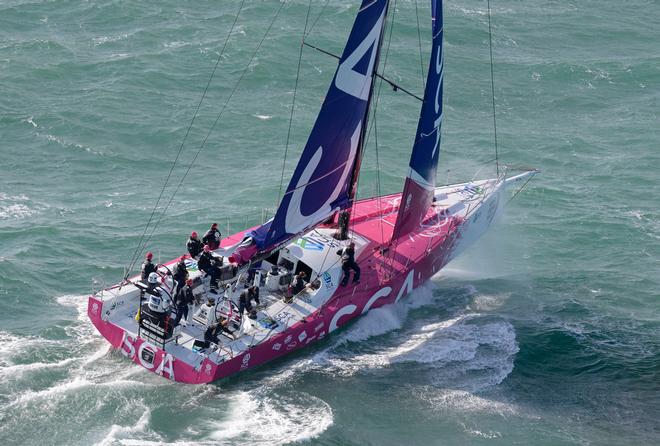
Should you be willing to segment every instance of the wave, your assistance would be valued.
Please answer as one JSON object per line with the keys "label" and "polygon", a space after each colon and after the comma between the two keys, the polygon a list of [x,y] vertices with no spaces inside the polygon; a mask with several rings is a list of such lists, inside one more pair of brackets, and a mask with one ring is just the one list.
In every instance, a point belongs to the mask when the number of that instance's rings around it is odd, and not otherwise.
{"label": "wave", "polygon": [[241,392],[229,398],[228,418],[216,424],[216,431],[210,436],[214,440],[230,443],[234,445],[251,445],[255,443],[260,443],[277,445],[306,440],[316,437],[327,429],[333,422],[333,414],[329,404],[320,399],[304,393],[297,393],[293,396],[273,396],[257,395],[253,392]]}
{"label": "wave", "polygon": [[39,206],[32,202],[29,197],[23,194],[15,195],[11,195],[4,193],[0,193],[0,220],[7,219],[21,219],[33,216],[41,210]]}

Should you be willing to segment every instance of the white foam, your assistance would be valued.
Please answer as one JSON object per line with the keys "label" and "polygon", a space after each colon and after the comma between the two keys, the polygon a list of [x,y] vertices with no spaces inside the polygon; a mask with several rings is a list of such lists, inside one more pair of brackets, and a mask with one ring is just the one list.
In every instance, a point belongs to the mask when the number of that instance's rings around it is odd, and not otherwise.
{"label": "white foam", "polygon": [[96,388],[101,387],[114,389],[121,388],[128,388],[149,386],[149,384],[143,382],[121,379],[111,381],[99,382],[91,381],[85,377],[81,376],[75,376],[72,380],[64,382],[42,390],[36,391],[27,391],[18,396],[9,406],[24,405],[36,400],[45,400],[50,404],[55,404],[60,396],[64,396],[72,392],[76,392],[85,389]]}
{"label": "white foam", "polygon": [[[261,444],[278,445],[308,440],[316,437],[326,430],[333,422],[333,415],[330,406],[320,399],[300,392],[295,394],[295,400],[281,395],[276,399],[269,396],[258,396],[251,392],[241,392],[230,397],[230,407],[228,411],[228,419],[216,423],[216,429],[211,436],[213,440],[230,443],[234,445],[246,445]],[[303,404],[298,400],[305,399]]]}
{"label": "white foam", "polygon": [[100,446],[113,445],[118,442],[123,444],[127,444],[122,440],[132,440],[126,437],[133,436],[139,432],[145,432],[150,422],[151,410],[143,404],[139,404],[143,411],[140,417],[134,425],[124,426],[113,424],[110,428],[108,432],[102,440],[95,445]]}
{"label": "white foam", "polygon": [[414,290],[410,295],[405,297],[397,303],[388,305],[371,310],[355,322],[340,338],[341,342],[349,341],[355,342],[363,341],[375,336],[379,336],[401,328],[410,310],[420,308],[432,304],[434,299],[433,292],[436,286],[431,282],[427,282]]}
{"label": "white foam", "polygon": [[505,416],[517,415],[518,416],[522,415],[516,406],[510,403],[498,401],[463,390],[443,389],[436,389],[430,388],[422,393],[423,397],[431,406],[433,410],[446,411],[456,411],[472,413],[490,413]]}
{"label": "white foam", "polygon": [[95,46],[99,46],[108,43],[119,41],[127,38],[129,34],[119,34],[121,35],[109,36],[104,36],[96,37],[92,39]]}
{"label": "white foam", "polygon": [[27,347],[46,345],[60,344],[56,341],[52,341],[28,336],[20,337],[4,331],[0,331],[0,367],[14,365],[11,358],[15,355],[15,353],[23,350]]}
{"label": "white foam", "polygon": [[466,433],[479,438],[490,439],[500,438],[503,435],[497,431],[491,431],[485,432],[475,429],[470,428],[463,423],[461,425]]}
{"label": "white foam", "polygon": [[75,308],[78,312],[77,320],[87,323],[88,321],[87,314],[88,296],[84,295],[64,295],[55,298],[56,302],[61,305]]}
{"label": "white foam", "polygon": [[512,293],[503,293],[499,294],[492,295],[484,294],[480,294],[474,297],[471,304],[470,303],[470,308],[478,312],[481,311],[492,311],[497,309],[501,307],[507,301],[511,294]]}
{"label": "white foam", "polygon": [[342,340],[345,341],[357,342],[366,340],[372,337],[382,335],[388,332],[401,328],[404,319],[407,312],[405,305],[388,305],[370,311],[343,333]]}
{"label": "white foam", "polygon": [[23,194],[15,195],[9,195],[5,193],[0,193],[0,219],[18,219],[28,217],[38,212],[38,209],[34,209],[29,206],[29,197]]}
{"label": "white foam", "polygon": [[22,377],[25,373],[48,369],[56,369],[65,367],[80,359],[78,358],[68,358],[63,360],[51,363],[37,362],[25,364],[18,364],[5,367],[0,366],[0,376],[4,379],[17,379]]}

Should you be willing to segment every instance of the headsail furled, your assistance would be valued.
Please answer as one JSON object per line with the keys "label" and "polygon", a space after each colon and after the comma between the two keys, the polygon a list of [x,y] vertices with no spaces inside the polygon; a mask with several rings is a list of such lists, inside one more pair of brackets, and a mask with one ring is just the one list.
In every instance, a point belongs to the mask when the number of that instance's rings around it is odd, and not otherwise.
{"label": "headsail furled", "polygon": [[399,210],[393,233],[392,241],[417,229],[433,201],[437,166],[439,155],[441,133],[443,88],[443,53],[442,49],[443,25],[442,5],[441,0],[432,0],[432,50],[423,102],[412,152]]}
{"label": "headsail furled", "polygon": [[300,159],[273,220],[258,228],[250,234],[259,248],[263,249],[279,244],[327,219],[336,211],[350,206],[352,184],[356,173],[354,168],[362,146],[363,131],[366,121],[374,72],[376,68],[388,4],[388,0],[363,0],[334,77]]}

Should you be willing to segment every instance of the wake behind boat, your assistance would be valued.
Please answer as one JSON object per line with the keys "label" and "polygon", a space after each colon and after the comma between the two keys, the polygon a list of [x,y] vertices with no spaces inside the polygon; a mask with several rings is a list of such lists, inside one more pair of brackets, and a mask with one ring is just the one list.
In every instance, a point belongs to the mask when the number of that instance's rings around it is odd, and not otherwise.
{"label": "wake behind boat", "polygon": [[[432,49],[417,132],[402,193],[356,200],[357,182],[367,131],[367,125],[389,4],[387,0],[364,0],[361,5],[332,82],[294,173],[272,220],[222,239],[219,247],[207,245],[204,255],[187,255],[159,266],[146,282],[137,276],[90,296],[87,313],[99,332],[126,356],[151,371],[175,381],[190,383],[207,383],[267,362],[321,339],[371,309],[398,301],[432,276],[485,232],[503,207],[507,188],[515,183],[528,181],[537,171],[531,170],[510,177],[504,172],[496,178],[438,187],[435,180],[441,139],[443,76],[443,28],[441,1],[432,0]],[[190,282],[184,287],[180,274],[170,274],[182,260]],[[185,304],[173,305],[185,287],[189,300]],[[186,318],[179,314],[187,308],[191,314]]]}

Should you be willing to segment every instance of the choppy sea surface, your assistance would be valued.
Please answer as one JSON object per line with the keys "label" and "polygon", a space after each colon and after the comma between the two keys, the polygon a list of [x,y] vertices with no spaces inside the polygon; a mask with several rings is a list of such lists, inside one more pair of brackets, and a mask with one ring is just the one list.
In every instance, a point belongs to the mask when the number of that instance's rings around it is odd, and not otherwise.
{"label": "choppy sea surface", "polygon": [[[155,232],[150,248],[163,260],[181,254],[187,233],[219,220],[223,234],[257,223],[275,207],[280,185],[299,50],[308,4],[305,0],[246,2],[222,55],[221,50],[240,5],[240,1],[47,1],[1,0],[0,9],[0,444],[83,445],[203,444],[446,445],[470,444],[623,445],[660,443],[660,36],[660,3],[656,0],[609,1],[492,0],[493,56],[500,161],[511,166],[535,166],[543,171],[510,203],[505,216],[487,236],[401,304],[379,309],[311,348],[233,378],[203,386],[177,385],[143,370],[110,349],[86,318],[86,296],[93,287],[119,281],[155,204],[219,55],[219,64],[164,195],[168,200],[207,133],[207,143]],[[445,105],[439,182],[456,182],[494,175],[487,2],[450,0],[445,5]],[[364,196],[401,190],[420,103],[384,85],[378,99],[377,137],[369,138],[359,191]],[[419,95],[429,49],[429,5],[418,0],[422,61],[415,0],[392,1],[394,20],[384,74]],[[335,66],[333,58],[305,48],[284,172],[285,184],[316,115]],[[357,8],[355,0],[312,1],[307,41],[335,53],[341,52]],[[233,89],[280,5],[282,9],[234,93]],[[230,95],[226,110],[208,133]]]}

